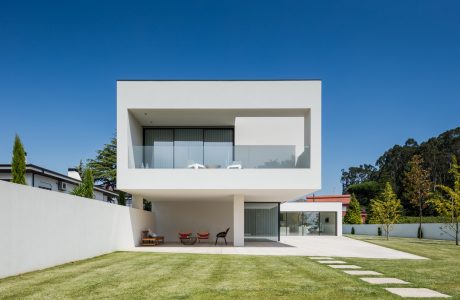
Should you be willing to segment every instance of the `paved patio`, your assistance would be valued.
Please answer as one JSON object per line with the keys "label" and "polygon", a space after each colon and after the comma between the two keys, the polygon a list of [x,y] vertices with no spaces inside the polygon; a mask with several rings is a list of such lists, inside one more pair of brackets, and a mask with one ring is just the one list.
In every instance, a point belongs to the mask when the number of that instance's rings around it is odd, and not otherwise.
{"label": "paved patio", "polygon": [[221,244],[216,246],[212,243],[202,243],[189,246],[182,245],[178,243],[168,243],[153,247],[137,247],[133,249],[126,249],[130,251],[164,253],[181,253],[204,254],[230,254],[253,255],[295,256],[317,256],[370,258],[391,259],[425,259],[425,258],[404,252],[360,241],[345,237],[325,236],[306,236],[302,237],[281,237],[281,242],[246,242],[244,247],[234,247],[230,244],[227,246]]}

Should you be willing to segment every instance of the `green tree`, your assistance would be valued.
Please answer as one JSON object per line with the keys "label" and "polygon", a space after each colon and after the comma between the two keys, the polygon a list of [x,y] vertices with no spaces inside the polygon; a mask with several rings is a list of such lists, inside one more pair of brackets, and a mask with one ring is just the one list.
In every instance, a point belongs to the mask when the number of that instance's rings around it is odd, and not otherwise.
{"label": "green tree", "polygon": [[113,137],[110,143],[103,146],[103,149],[97,151],[97,156],[93,159],[89,159],[87,163],[87,167],[91,169],[93,173],[95,181],[101,184],[106,188],[110,187],[114,189],[116,188],[116,180],[117,146],[117,142],[116,137]]}
{"label": "green tree", "polygon": [[12,164],[12,182],[14,183],[21,184],[25,185],[26,183],[25,172],[26,174],[26,153],[24,149],[23,145],[18,135],[15,136],[15,137],[13,149]]}
{"label": "green tree", "polygon": [[375,181],[367,181],[361,183],[350,185],[347,190],[350,194],[354,194],[360,204],[361,205],[367,207],[372,199],[376,198],[379,194],[381,190],[381,187],[379,183]]}
{"label": "green tree", "polygon": [[342,190],[344,194],[351,193],[348,188],[353,185],[359,184],[368,181],[375,180],[377,177],[377,169],[373,166],[368,164],[364,164],[357,167],[351,167],[346,170],[343,169],[341,170],[342,174],[341,176]]}
{"label": "green tree", "polygon": [[118,204],[124,206],[126,206],[126,193],[122,191],[119,191]]}
{"label": "green tree", "polygon": [[350,203],[345,216],[344,217],[343,222],[346,224],[362,224],[361,214],[361,210],[360,205],[358,201],[355,196],[356,195],[352,195]]}
{"label": "green tree", "polygon": [[389,234],[392,229],[394,224],[397,223],[401,215],[402,206],[399,200],[393,190],[390,183],[387,182],[384,189],[378,198],[371,201],[371,209],[372,213],[370,217],[371,218],[370,223],[377,224],[382,224],[383,229],[385,233],[387,241],[389,238]]}
{"label": "green tree", "polygon": [[86,168],[84,172],[81,184],[76,187],[72,192],[73,195],[84,197],[88,198],[93,199],[94,195],[93,193],[94,185],[94,181],[91,169],[87,168]]}
{"label": "green tree", "polygon": [[428,170],[424,169],[422,165],[424,161],[420,155],[414,155],[408,163],[408,169],[406,170],[403,183],[404,183],[404,194],[405,198],[409,200],[412,205],[418,208],[419,212],[419,221],[418,238],[423,238],[422,233],[422,218],[423,210],[426,205],[425,201],[427,198],[432,188],[432,184],[430,180],[430,173]]}
{"label": "green tree", "polygon": [[452,155],[451,166],[449,172],[453,178],[453,188],[445,185],[436,185],[436,191],[428,201],[434,205],[436,211],[442,216],[446,218],[445,232],[449,233],[453,231],[457,247],[459,244],[459,239],[460,207],[460,167],[454,154]]}

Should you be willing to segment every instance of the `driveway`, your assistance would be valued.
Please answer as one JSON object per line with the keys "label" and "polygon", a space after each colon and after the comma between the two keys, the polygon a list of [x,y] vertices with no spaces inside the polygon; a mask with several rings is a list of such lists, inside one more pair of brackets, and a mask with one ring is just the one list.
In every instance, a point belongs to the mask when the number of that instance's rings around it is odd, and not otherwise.
{"label": "driveway", "polygon": [[204,243],[187,246],[176,243],[167,243],[159,246],[151,247],[137,247],[133,249],[126,249],[130,251],[164,253],[184,253],[207,254],[229,254],[252,255],[296,256],[318,256],[368,258],[387,259],[426,259],[419,256],[357,240],[346,237],[326,236],[305,236],[301,237],[281,237],[280,243],[272,242],[246,242],[244,247],[237,247],[221,245],[215,246],[211,243]]}

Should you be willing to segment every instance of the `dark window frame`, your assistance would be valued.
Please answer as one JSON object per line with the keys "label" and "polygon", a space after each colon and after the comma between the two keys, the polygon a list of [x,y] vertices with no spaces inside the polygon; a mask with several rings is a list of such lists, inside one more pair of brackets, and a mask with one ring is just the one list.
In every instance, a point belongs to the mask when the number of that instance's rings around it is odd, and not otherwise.
{"label": "dark window frame", "polygon": [[[234,150],[235,142],[235,130],[234,126],[176,126],[178,127],[170,126],[143,126],[142,137],[142,146],[145,147],[145,142],[146,130],[153,129],[165,129],[172,130],[173,134],[173,169],[177,168],[176,167],[175,162],[174,144],[176,132],[177,129],[202,129],[202,134],[203,148],[205,142],[204,138],[206,130],[232,130],[232,160],[235,156],[235,148]],[[142,161],[145,161],[145,151],[142,151]],[[203,163],[204,161],[204,150],[203,152]]]}

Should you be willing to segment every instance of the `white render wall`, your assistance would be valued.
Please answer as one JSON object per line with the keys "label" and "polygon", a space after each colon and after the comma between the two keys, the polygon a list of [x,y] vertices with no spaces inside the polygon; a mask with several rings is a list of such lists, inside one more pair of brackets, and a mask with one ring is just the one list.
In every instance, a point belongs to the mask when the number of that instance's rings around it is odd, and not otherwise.
{"label": "white render wall", "polygon": [[148,228],[154,229],[154,215],[149,212],[51,191],[0,181],[0,278],[49,267],[78,260],[85,259],[119,250],[127,250],[139,244],[141,230]]}
{"label": "white render wall", "polygon": [[210,242],[214,243],[216,234],[230,227],[230,230],[227,236],[227,241],[233,241],[233,233],[235,229],[233,223],[233,200],[211,201],[197,201],[191,200],[181,201],[164,201],[152,202],[152,210],[155,215],[155,232],[160,235],[164,236],[166,242],[178,242],[178,232],[191,232],[195,233],[205,231],[210,233]]}
{"label": "white render wall", "polygon": [[342,202],[288,202],[280,204],[280,212],[336,212],[337,236],[342,236]]}
{"label": "white render wall", "polygon": [[[426,239],[449,240],[455,240],[454,232],[445,230],[444,224],[440,223],[422,223],[423,237]],[[378,227],[383,226],[380,224],[357,224],[359,225],[343,224],[343,234],[351,234],[351,228],[354,227],[355,229],[355,234],[362,235],[367,235],[378,236]],[[403,237],[416,238],[418,230],[419,224],[415,223],[409,224],[395,224],[390,232],[390,236],[399,237]],[[382,236],[385,234],[382,227]]]}
{"label": "white render wall", "polygon": [[[310,141],[305,141],[305,129],[304,127],[305,117],[236,117],[235,122],[235,146],[240,145],[291,145],[296,146],[296,159],[304,151],[305,145],[309,145]],[[310,121],[308,117],[308,122]]]}

